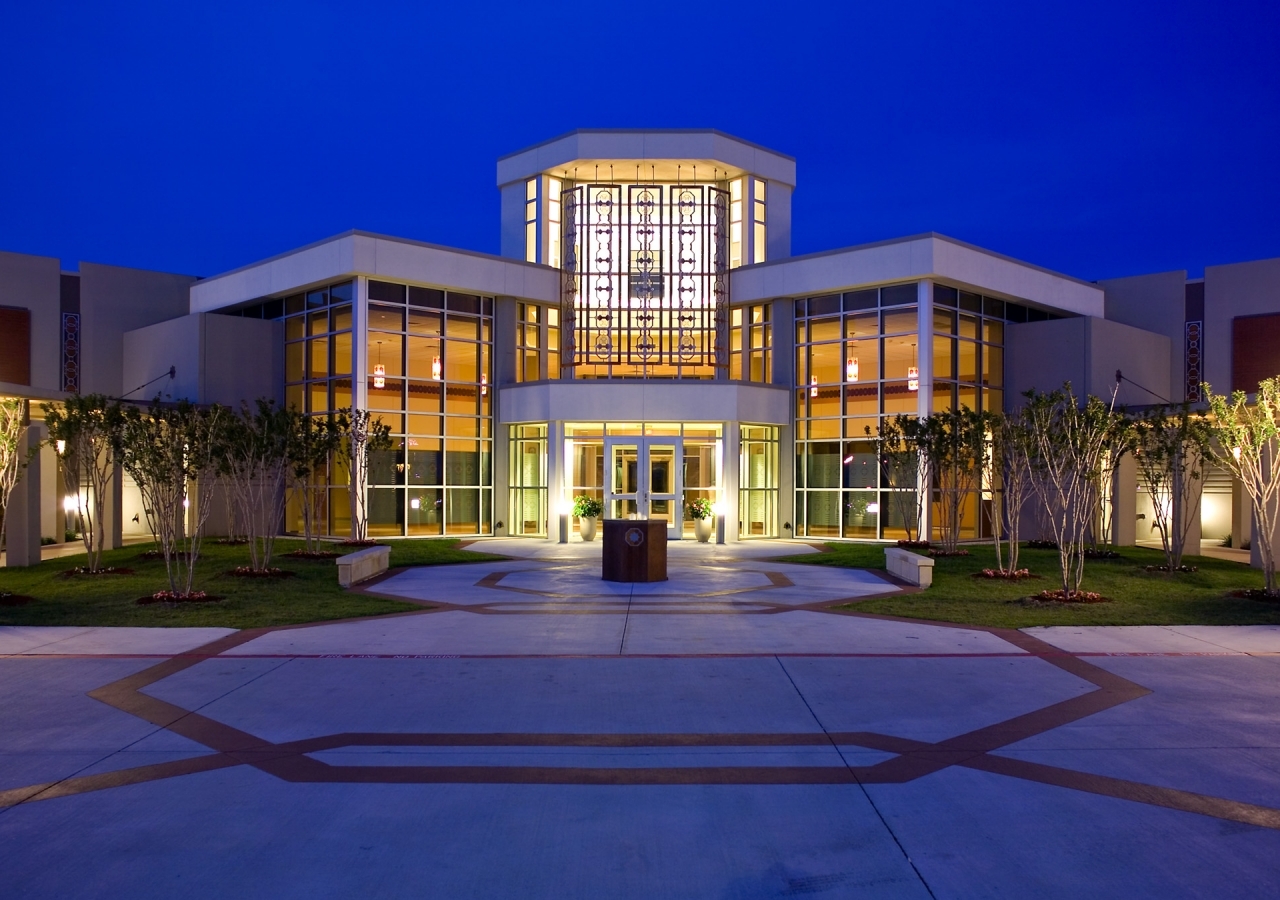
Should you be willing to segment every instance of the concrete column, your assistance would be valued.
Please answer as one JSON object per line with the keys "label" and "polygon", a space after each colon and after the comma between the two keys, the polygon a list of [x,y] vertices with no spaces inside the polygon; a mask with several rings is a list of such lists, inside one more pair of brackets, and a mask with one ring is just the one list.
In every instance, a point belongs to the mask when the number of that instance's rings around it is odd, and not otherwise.
{"label": "concrete column", "polygon": [[1131,454],[1125,454],[1121,459],[1115,474],[1111,490],[1113,508],[1112,513],[1112,543],[1116,546],[1132,546],[1136,545],[1137,527],[1137,476],[1136,461]]}
{"label": "concrete column", "polygon": [[[10,567],[37,565],[41,560],[41,455],[36,453],[20,476],[10,496],[6,512],[6,565]],[[18,452],[25,455],[40,445],[47,435],[43,423],[32,422],[19,441]]]}
{"label": "concrete column", "polygon": [[1231,494],[1232,510],[1232,526],[1231,530],[1232,548],[1239,549],[1244,547],[1246,543],[1252,545],[1253,531],[1253,519],[1251,507],[1251,501],[1241,482],[1233,477]]}
{"label": "concrete column", "polygon": [[721,481],[719,489],[720,503],[724,518],[725,538],[726,542],[739,540],[740,517],[739,512],[739,499],[740,425],[737,421],[723,423]]}
{"label": "concrete column", "polygon": [[[787,388],[790,394],[790,423],[779,428],[778,495],[776,533],[784,539],[796,536],[799,525],[796,520],[795,453],[795,397],[797,388],[795,366],[796,349],[795,338],[795,305],[793,300],[777,300],[772,303],[772,383]],[[784,523],[790,523],[791,529],[783,528]]]}
{"label": "concrete column", "polygon": [[[933,414],[933,370],[932,361],[933,311],[933,282],[927,279],[919,281],[917,290],[918,314],[917,367],[919,371],[919,386],[917,402],[917,414],[921,419]],[[922,469],[918,489],[926,498],[920,507],[922,515],[919,533],[920,540],[931,540],[934,514],[931,491],[926,474]]]}
{"label": "concrete column", "polygon": [[1181,511],[1182,523],[1187,530],[1184,545],[1184,555],[1200,555],[1201,551],[1202,527],[1201,516],[1204,479],[1200,478],[1193,482],[1184,507]]}
{"label": "concrete column", "polygon": [[64,532],[60,527],[60,480],[56,450],[46,442],[41,443],[39,452],[40,460],[40,503],[41,531],[42,537],[50,537],[59,543],[63,541]]}
{"label": "concrete column", "polygon": [[559,530],[560,515],[567,510],[571,500],[568,495],[571,484],[571,460],[566,460],[564,452],[565,442],[564,421],[553,421],[548,423],[547,471],[548,496],[546,532],[549,540],[554,542],[559,540]]}

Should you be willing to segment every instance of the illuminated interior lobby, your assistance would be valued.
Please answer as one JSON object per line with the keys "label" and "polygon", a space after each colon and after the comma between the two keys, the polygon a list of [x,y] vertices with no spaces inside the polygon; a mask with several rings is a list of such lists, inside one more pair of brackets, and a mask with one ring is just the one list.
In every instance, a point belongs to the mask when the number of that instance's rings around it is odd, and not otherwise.
{"label": "illuminated interior lobby", "polygon": [[[688,504],[703,497],[715,507],[718,541],[764,538],[887,540],[902,538],[915,499],[886,483],[869,439],[884,417],[959,408],[1002,410],[1028,388],[1052,389],[1069,378],[1079,391],[1110,395],[1120,366],[1148,393],[1122,384],[1118,403],[1147,405],[1153,392],[1176,401],[1199,398],[1199,378],[1232,385],[1232,346],[1216,344],[1238,314],[1272,313],[1279,274],[1250,263],[1210,268],[1202,281],[1174,272],[1094,284],[933,233],[792,257],[791,227],[797,163],[789,156],[716,131],[581,130],[499,158],[500,252],[494,255],[353,230],[216,276],[173,282],[169,307],[144,299],[153,273],[136,273],[129,313],[93,313],[91,303],[116,302],[85,280],[84,352],[115,340],[116,368],[87,364],[81,390],[121,396],[175,367],[163,397],[235,404],[263,395],[321,417],[347,406],[365,407],[391,427],[394,448],[375,455],[369,466],[369,531],[372,536],[506,536],[579,541],[579,523],[568,513],[576,496],[600,500],[606,517],[665,518],[671,540],[694,536]],[[343,536],[351,529],[346,476],[337,467],[316,481],[325,532]],[[1141,493],[1131,486],[1116,495],[1126,507],[1117,543],[1139,540]],[[982,537],[986,501],[980,488],[969,498],[962,528],[968,538]],[[1218,532],[1239,531],[1228,482],[1226,504],[1209,499]],[[117,514],[126,535],[137,501],[125,480]],[[285,531],[299,528],[297,504],[286,512]]]}

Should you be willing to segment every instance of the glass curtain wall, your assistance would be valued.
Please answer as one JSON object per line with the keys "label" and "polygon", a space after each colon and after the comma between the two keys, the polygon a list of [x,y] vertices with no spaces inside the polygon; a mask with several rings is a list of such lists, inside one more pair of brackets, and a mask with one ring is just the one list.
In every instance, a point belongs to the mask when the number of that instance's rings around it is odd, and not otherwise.
{"label": "glass curtain wall", "polygon": [[778,428],[774,426],[744,425],[740,427],[739,482],[739,534],[741,538],[754,537],[776,537],[778,516]]}
{"label": "glass curtain wall", "polygon": [[[1006,317],[1026,321],[1028,314],[1047,318],[1046,314],[997,299],[943,285],[934,285],[933,350],[933,411],[938,412],[965,407],[977,411],[1003,411],[1004,337]],[[962,502],[961,539],[990,536],[990,485],[982,485],[989,490],[973,492]],[[933,539],[942,536],[935,526]]]}
{"label": "glass curtain wall", "polygon": [[559,308],[523,302],[517,304],[516,349],[516,382],[561,379]]}
{"label": "glass curtain wall", "polygon": [[509,481],[511,494],[510,515],[510,534],[522,536],[545,536],[548,516],[547,424],[509,426],[509,435],[511,443]]}
{"label": "glass curtain wall", "polygon": [[[967,406],[975,411],[1003,409],[1004,322],[1051,318],[1049,313],[943,285],[935,285],[933,331],[922,340],[918,330],[917,285],[913,283],[796,300],[796,534],[812,537],[866,539],[901,539],[909,522],[914,528],[915,490],[892,488],[878,460],[874,440],[883,419],[899,414],[918,415],[920,353],[931,352],[934,412]],[[985,534],[987,518],[979,519],[980,493],[969,499],[961,537],[974,538]]]}
{"label": "glass curtain wall", "polygon": [[768,384],[772,381],[772,340],[771,303],[734,307],[730,313],[730,340],[729,379]]}
{"label": "glass curtain wall", "polygon": [[[241,315],[257,318],[284,316],[286,376],[285,405],[313,416],[328,419],[336,410],[352,405],[352,308],[355,283],[347,281],[273,301],[242,311]],[[325,471],[316,474],[311,487],[313,508],[316,515],[315,529],[330,534],[350,534],[350,510],[347,472],[335,462]],[[303,528],[302,511],[298,498],[292,497],[286,513],[287,528],[300,532]]]}
{"label": "glass curtain wall", "polygon": [[492,534],[492,418],[491,414],[492,298],[451,291],[370,280],[369,291],[366,376],[369,411],[391,427],[393,449],[373,455],[369,470],[369,533],[374,536],[468,534]]}

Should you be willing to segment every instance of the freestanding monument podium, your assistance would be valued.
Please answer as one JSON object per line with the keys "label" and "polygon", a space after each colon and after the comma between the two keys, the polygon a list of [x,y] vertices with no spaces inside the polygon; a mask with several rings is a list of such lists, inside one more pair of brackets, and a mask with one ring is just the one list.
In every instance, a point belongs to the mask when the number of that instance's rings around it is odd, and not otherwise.
{"label": "freestanding monument podium", "polygon": [[641,520],[607,519],[603,522],[602,579],[615,582],[655,582],[667,580],[667,522],[663,520]]}

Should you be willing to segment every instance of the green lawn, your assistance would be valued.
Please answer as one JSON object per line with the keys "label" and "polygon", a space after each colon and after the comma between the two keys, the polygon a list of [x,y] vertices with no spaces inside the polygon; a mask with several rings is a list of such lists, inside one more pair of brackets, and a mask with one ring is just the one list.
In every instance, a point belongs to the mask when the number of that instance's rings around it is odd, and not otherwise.
{"label": "green lawn", "polygon": [[[132,575],[64,576],[65,571],[86,562],[85,555],[58,558],[30,568],[0,568],[0,592],[31,596],[35,601],[21,606],[0,606],[0,625],[155,626],[214,626],[244,628],[311,622],[422,609],[421,605],[349,593],[338,586],[335,561],[286,558],[279,555],[302,546],[301,540],[278,540],[272,565],[296,573],[291,577],[275,579],[241,578],[225,574],[234,567],[249,564],[248,546],[226,546],[207,540],[196,573],[196,589],[225,598],[219,602],[139,605],[136,599],[168,587],[163,560],[143,560],[139,555],[151,545],[139,545],[104,553],[104,565],[134,569]],[[390,541],[392,567],[474,562],[502,558],[458,549],[456,539]]]}
{"label": "green lawn", "polygon": [[[932,587],[920,593],[860,602],[843,607],[863,612],[988,626],[1018,628],[1041,625],[1280,624],[1280,603],[1229,597],[1231,590],[1263,587],[1262,572],[1240,563],[1205,557],[1186,557],[1183,563],[1200,568],[1196,573],[1147,573],[1142,566],[1164,564],[1162,552],[1144,548],[1121,548],[1121,560],[1086,561],[1083,588],[1110,598],[1112,602],[1035,607],[1021,605],[1020,598],[1059,586],[1057,551],[1022,549],[1018,564],[1043,577],[1014,583],[970,577],[984,568],[994,568],[994,550],[990,545],[968,546],[971,556],[937,559]],[[784,558],[790,563],[885,569],[883,545],[829,543],[829,552]]]}

